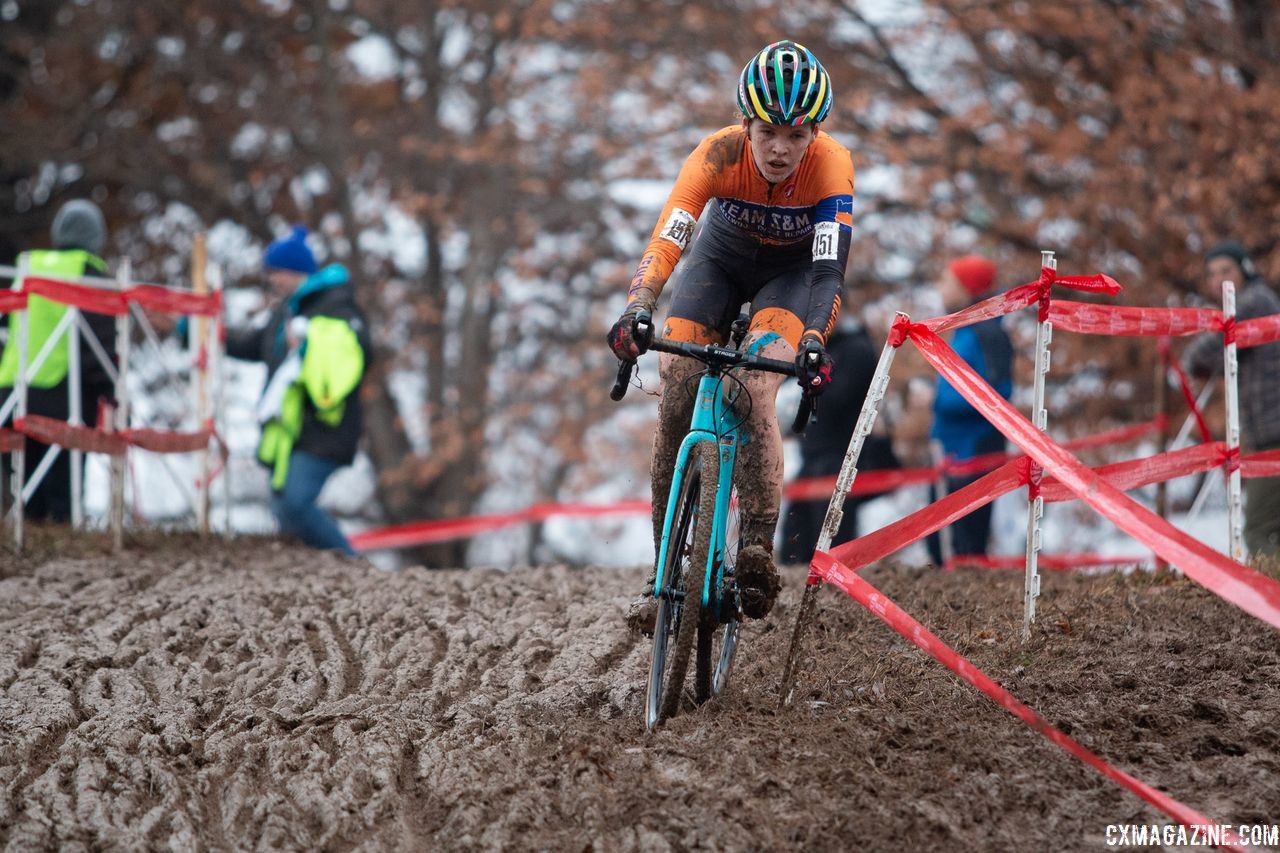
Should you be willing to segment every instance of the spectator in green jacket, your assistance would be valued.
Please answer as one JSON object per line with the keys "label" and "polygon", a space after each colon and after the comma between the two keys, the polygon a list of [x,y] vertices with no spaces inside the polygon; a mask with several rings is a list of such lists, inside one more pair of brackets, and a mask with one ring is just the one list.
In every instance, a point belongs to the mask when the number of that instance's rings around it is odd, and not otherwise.
{"label": "spectator in green jacket", "polygon": [[301,226],[269,245],[262,260],[274,299],[263,324],[226,334],[226,351],[231,357],[265,362],[270,376],[257,410],[264,430],[258,450],[258,460],[272,470],[272,511],[283,531],[318,549],[334,549],[352,556],[352,547],[331,516],[316,503],[325,482],[339,467],[353,463],[361,431],[361,406],[358,391],[370,347],[366,320],[357,306],[348,270],[338,263],[319,269],[306,242],[307,230]]}
{"label": "spectator in green jacket", "polygon": [[[25,263],[28,275],[61,278],[106,275],[107,266],[101,255],[108,235],[102,211],[92,201],[77,199],[66,202],[56,213],[50,230],[52,249],[27,252],[19,258],[19,266]],[[72,518],[72,471],[70,451],[25,438],[24,482],[28,483],[48,453],[56,454],[24,508],[27,520],[65,522]],[[35,371],[28,386],[27,412],[67,422],[71,413],[69,376],[70,351],[68,334],[62,334]],[[96,426],[99,399],[112,396],[113,384],[106,367],[100,362],[89,345],[82,342],[80,401],[83,425]],[[32,294],[28,300],[27,370],[31,372],[35,360],[68,310],[67,306]],[[7,341],[0,359],[0,403],[8,397],[17,380],[20,353],[17,344],[18,314],[9,315]],[[98,344],[111,361],[115,361],[114,319],[110,316],[85,312],[84,317]],[[16,475],[16,466],[6,459],[0,461],[0,474]]]}

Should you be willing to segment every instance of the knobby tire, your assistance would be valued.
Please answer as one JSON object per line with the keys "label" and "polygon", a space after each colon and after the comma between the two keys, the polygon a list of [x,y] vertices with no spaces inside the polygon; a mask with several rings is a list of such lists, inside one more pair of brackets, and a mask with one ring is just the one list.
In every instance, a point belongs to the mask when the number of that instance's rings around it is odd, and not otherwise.
{"label": "knobby tire", "polygon": [[[679,710],[689,659],[698,630],[702,612],[702,592],[713,526],[719,467],[718,447],[713,442],[700,442],[692,448],[686,462],[685,483],[692,477],[699,477],[698,490],[684,489],[684,502],[697,501],[697,511],[692,537],[692,547],[687,553],[683,576],[685,597],[673,648],[669,652],[671,664],[663,694],[658,722],[671,717]],[[681,542],[675,556],[685,549]],[[685,510],[682,506],[676,516]]]}

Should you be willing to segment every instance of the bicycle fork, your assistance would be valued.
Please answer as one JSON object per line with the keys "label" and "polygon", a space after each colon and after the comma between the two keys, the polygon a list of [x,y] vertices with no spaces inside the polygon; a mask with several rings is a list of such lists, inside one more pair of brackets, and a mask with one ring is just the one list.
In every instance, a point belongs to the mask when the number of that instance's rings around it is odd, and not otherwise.
{"label": "bicycle fork", "polygon": [[701,443],[710,442],[716,445],[718,461],[716,501],[712,523],[712,537],[703,578],[702,605],[710,604],[713,576],[718,600],[723,586],[727,554],[726,529],[730,505],[732,479],[738,443],[737,425],[732,410],[724,401],[718,376],[704,375],[700,381],[691,426],[678,451],[673,478],[669,492],[656,568],[653,595],[658,598],[663,594],[664,574],[668,549],[679,545],[671,542],[684,481],[687,461],[694,447]]}

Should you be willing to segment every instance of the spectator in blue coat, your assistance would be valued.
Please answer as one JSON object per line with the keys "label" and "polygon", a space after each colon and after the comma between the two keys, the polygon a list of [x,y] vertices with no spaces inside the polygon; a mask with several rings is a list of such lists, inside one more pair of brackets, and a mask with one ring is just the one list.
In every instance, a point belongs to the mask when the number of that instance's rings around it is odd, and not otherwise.
{"label": "spectator in blue coat", "polygon": [[264,362],[270,376],[257,409],[263,431],[256,457],[271,470],[271,508],[283,531],[318,549],[333,549],[354,556],[354,550],[331,516],[317,502],[325,482],[338,468],[353,463],[361,433],[362,416],[359,387],[371,347],[366,321],[357,305],[349,272],[339,263],[319,268],[306,242],[307,230],[300,225],[268,246],[262,262],[275,300],[258,325],[226,332],[226,353],[234,358]]}
{"label": "spectator in blue coat", "polygon": [[[1005,437],[945,380],[940,379],[934,400],[931,438],[940,444],[946,458],[954,462],[962,462],[986,454],[1005,450]],[[1001,323],[1000,317],[957,329],[950,346],[1006,400],[1012,393],[1013,352],[1011,342]],[[996,268],[993,262],[979,256],[964,256],[951,261],[935,285],[946,312],[955,312],[991,295],[995,284]],[[951,553],[957,556],[974,556],[987,554],[993,505],[988,504],[950,525]],[[950,494],[980,478],[980,473],[945,478],[945,487]],[[934,533],[926,542],[932,560],[937,566],[944,563],[940,536]]]}

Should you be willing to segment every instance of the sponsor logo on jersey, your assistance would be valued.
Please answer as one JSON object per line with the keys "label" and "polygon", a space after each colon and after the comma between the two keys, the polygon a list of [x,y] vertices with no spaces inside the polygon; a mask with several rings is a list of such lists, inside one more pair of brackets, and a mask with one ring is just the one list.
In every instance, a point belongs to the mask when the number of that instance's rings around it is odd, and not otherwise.
{"label": "sponsor logo on jersey", "polygon": [[760,205],[733,199],[717,199],[718,207],[722,215],[734,226],[768,240],[786,243],[795,242],[812,234],[815,218],[814,206],[792,208]]}

